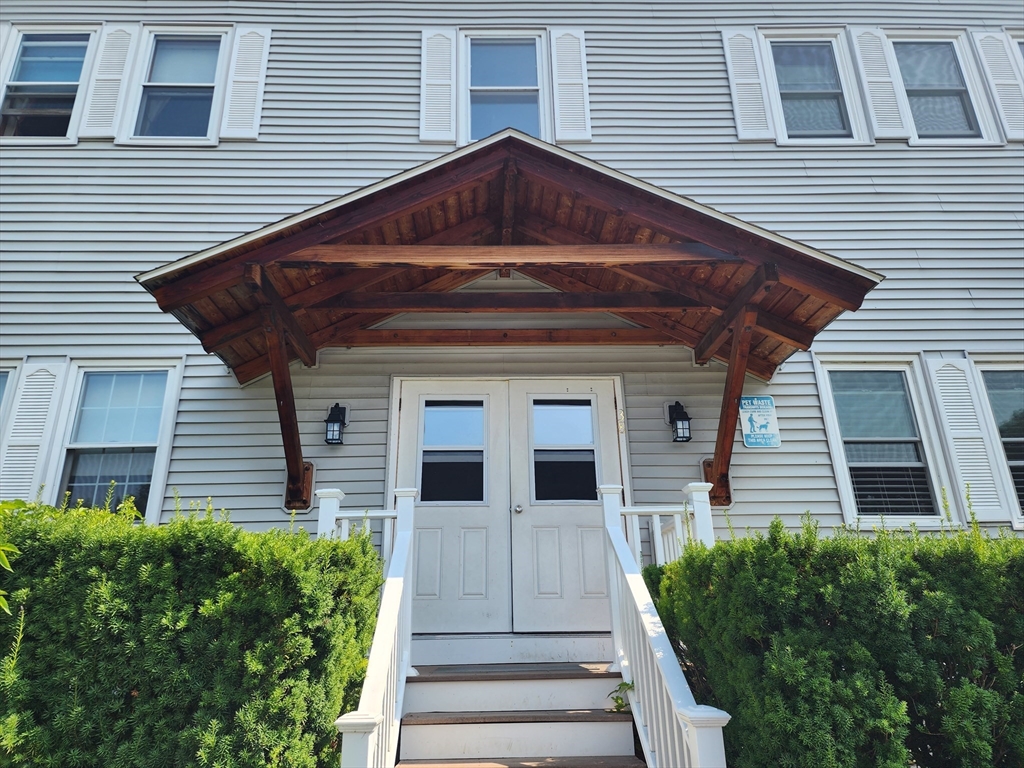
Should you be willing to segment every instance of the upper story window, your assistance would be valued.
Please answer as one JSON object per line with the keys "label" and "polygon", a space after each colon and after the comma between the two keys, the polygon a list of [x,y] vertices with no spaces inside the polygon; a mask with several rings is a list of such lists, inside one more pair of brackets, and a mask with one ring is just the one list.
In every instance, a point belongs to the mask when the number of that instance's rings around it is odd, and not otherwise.
{"label": "upper story window", "polygon": [[1024,510],[1024,370],[983,370],[982,374],[991,407],[1018,498]]}
{"label": "upper story window", "polygon": [[787,42],[772,42],[771,48],[787,136],[815,138],[830,137],[848,137],[852,135],[846,102],[836,65],[834,50],[830,42],[809,43]]}
{"label": "upper story window", "polygon": [[893,46],[918,138],[977,138],[981,133],[973,105],[953,43],[949,41],[930,42],[895,42]]}
{"label": "upper story window", "polygon": [[423,31],[421,70],[421,102],[420,139],[426,141],[467,144],[507,128],[513,128],[546,141],[565,142],[589,140],[591,135],[584,38],[582,30],[556,28],[541,30],[436,28]]}
{"label": "upper story window", "polygon": [[535,37],[522,38],[470,38],[470,73],[468,98],[470,110],[470,140],[480,139],[510,126],[532,136],[541,137],[541,98],[539,80],[539,39]]}
{"label": "upper story window", "polygon": [[89,51],[91,33],[26,33],[21,35],[10,73],[6,80],[0,112],[0,137],[66,139],[74,137],[73,118],[77,116],[76,106],[79,102],[80,88]]}
{"label": "upper story window", "polygon": [[156,36],[147,74],[142,85],[141,99],[134,135],[149,137],[208,137],[216,87],[221,44],[220,36],[179,37]]}

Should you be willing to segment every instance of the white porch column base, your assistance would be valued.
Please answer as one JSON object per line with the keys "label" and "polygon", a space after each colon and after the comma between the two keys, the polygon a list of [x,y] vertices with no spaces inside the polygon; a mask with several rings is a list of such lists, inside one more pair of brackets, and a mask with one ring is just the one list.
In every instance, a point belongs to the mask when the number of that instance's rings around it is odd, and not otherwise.
{"label": "white porch column base", "polygon": [[345,493],[339,489],[321,489],[314,492],[319,502],[319,509],[317,538],[334,538],[337,526],[337,516],[340,511],[340,501],[345,497]]}
{"label": "white porch column base", "polygon": [[714,487],[712,483],[694,482],[686,485],[683,491],[690,506],[694,524],[693,534],[695,539],[702,542],[709,547],[714,546],[715,540],[709,492]]}

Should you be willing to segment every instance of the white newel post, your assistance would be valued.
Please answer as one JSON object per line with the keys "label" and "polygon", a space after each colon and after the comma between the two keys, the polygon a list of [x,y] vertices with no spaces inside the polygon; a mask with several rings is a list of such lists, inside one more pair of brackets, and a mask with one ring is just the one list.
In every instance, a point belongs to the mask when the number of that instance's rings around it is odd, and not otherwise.
{"label": "white newel post", "polygon": [[340,511],[340,501],[345,497],[345,493],[339,489],[322,489],[315,492],[319,502],[318,533],[317,538],[334,538],[337,522],[337,516]]}
{"label": "white newel post", "polygon": [[685,716],[677,712],[680,720],[688,724],[695,734],[690,744],[694,745],[692,754],[694,768],[723,768],[727,765],[724,747],[724,739],[722,730],[732,718],[727,712],[708,705],[697,705],[690,708]]}
{"label": "white newel post", "polygon": [[714,486],[710,483],[694,482],[685,486],[683,490],[692,511],[694,522],[694,528],[693,532],[695,539],[702,542],[709,547],[714,546],[715,540],[710,499],[709,493]]}
{"label": "white newel post", "polygon": [[606,532],[607,574],[609,587],[609,596],[612,630],[612,637],[615,654],[615,658],[610,671],[619,671],[626,682],[630,682],[628,664],[624,662],[623,630],[621,620],[621,611],[619,590],[618,563],[611,542],[607,540],[608,536],[614,533],[621,533],[622,527],[620,498],[623,488],[618,485],[602,485],[597,488],[602,502]]}
{"label": "white newel post", "polygon": [[340,763],[341,768],[366,768],[371,765],[371,757],[376,751],[377,730],[383,719],[382,714],[353,711],[344,715],[336,721],[336,726],[342,737],[342,755]]}

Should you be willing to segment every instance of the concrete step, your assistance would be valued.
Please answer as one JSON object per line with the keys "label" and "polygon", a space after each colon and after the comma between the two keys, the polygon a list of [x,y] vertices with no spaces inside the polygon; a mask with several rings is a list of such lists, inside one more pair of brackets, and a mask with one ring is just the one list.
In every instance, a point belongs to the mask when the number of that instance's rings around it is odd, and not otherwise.
{"label": "concrete step", "polygon": [[402,760],[395,768],[645,768],[646,762],[632,756],[589,756],[584,757],[528,758],[516,757],[512,758],[479,760],[475,759],[443,760]]}
{"label": "concrete step", "polygon": [[447,760],[456,759],[485,759],[621,756],[634,755],[632,718],[630,714],[597,709],[569,710],[422,712],[413,712],[403,716],[401,735],[401,760],[418,759]]}
{"label": "concrete step", "polygon": [[605,709],[611,706],[610,693],[622,679],[618,673],[609,671],[609,663],[540,663],[535,664],[435,665],[417,667],[418,676],[407,678],[404,707],[406,712],[428,712]]}

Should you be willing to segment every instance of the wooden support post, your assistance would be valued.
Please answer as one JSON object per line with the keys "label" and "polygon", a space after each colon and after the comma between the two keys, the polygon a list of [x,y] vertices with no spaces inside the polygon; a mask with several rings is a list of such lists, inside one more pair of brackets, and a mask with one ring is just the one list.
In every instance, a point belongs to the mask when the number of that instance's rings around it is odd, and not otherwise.
{"label": "wooden support post", "polygon": [[704,462],[705,480],[714,484],[710,499],[718,506],[727,506],[732,503],[731,492],[728,475],[735,439],[735,433],[739,412],[739,400],[742,392],[753,331],[756,325],[758,312],[755,306],[747,305],[738,315],[733,328],[731,349],[714,455],[712,460]]}
{"label": "wooden support post", "polygon": [[303,461],[299,430],[284,335],[280,329],[277,313],[273,308],[265,308],[263,316],[263,325],[283,440],[287,477],[285,504],[286,509],[306,510],[312,505],[313,464]]}

